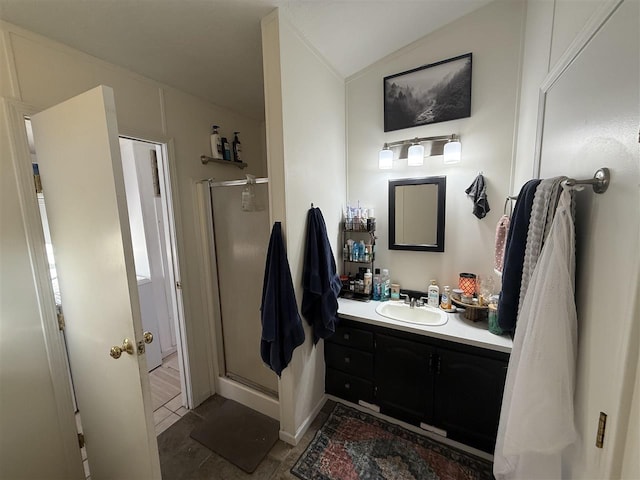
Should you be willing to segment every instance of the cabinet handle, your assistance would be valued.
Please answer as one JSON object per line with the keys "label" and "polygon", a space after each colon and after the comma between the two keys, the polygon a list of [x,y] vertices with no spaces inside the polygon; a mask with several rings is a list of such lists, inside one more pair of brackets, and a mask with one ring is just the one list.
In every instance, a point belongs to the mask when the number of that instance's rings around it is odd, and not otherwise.
{"label": "cabinet handle", "polygon": [[429,373],[433,373],[434,367],[434,354],[429,354],[428,367],[428,369]]}
{"label": "cabinet handle", "polygon": [[344,357],[344,362],[345,364],[349,364],[350,362],[350,358],[351,357],[348,356]]}
{"label": "cabinet handle", "polygon": [[350,338],[350,334],[348,333],[344,333],[343,338],[345,340],[349,340]]}
{"label": "cabinet handle", "polygon": [[344,385],[345,389],[349,390],[350,388],[350,383],[345,383]]}
{"label": "cabinet handle", "polygon": [[441,371],[441,357],[437,356],[436,357],[436,375],[439,375]]}

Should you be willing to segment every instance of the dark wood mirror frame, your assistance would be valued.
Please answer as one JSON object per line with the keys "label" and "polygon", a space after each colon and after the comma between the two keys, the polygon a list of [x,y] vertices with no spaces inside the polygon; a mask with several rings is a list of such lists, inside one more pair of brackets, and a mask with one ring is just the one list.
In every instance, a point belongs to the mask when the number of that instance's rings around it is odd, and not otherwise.
{"label": "dark wood mirror frame", "polygon": [[[393,180],[389,180],[389,250],[396,250],[423,251],[438,252],[444,252],[445,231],[446,191],[446,176],[434,176],[432,177],[417,178]],[[437,185],[437,212],[436,239],[435,243],[397,243],[396,238],[396,187],[410,186],[413,185]]]}

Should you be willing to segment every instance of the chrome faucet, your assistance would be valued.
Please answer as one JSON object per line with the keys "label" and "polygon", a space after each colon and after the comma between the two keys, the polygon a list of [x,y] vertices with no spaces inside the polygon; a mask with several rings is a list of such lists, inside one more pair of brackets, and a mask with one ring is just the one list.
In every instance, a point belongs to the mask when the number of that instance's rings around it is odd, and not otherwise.
{"label": "chrome faucet", "polygon": [[415,308],[416,304],[416,299],[412,297],[410,300],[410,308]]}

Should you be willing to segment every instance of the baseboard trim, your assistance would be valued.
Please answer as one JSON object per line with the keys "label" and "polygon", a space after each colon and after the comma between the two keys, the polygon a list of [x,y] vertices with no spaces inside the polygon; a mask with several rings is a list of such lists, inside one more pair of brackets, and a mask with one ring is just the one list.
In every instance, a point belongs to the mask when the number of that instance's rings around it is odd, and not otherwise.
{"label": "baseboard trim", "polygon": [[217,394],[225,398],[233,400],[274,419],[280,421],[280,416],[279,401],[275,398],[269,396],[227,378],[218,377]]}
{"label": "baseboard trim", "polygon": [[280,430],[279,434],[279,438],[283,441],[295,447],[300,441],[309,428],[311,424],[323,407],[326,402],[328,397],[324,394],[319,401],[302,423],[293,436],[288,432]]}

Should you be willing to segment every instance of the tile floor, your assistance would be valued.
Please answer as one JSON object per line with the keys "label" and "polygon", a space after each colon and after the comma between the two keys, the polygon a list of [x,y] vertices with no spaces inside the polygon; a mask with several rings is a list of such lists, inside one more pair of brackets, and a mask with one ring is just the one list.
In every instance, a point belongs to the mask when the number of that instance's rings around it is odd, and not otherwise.
{"label": "tile floor", "polygon": [[252,474],[248,474],[191,438],[190,432],[211,413],[226,401],[223,397],[214,395],[197,408],[187,413],[178,421],[164,432],[158,436],[158,443],[163,480],[293,480],[298,478],[290,474],[290,469],[304,451],[335,405],[333,401],[328,401],[317,416],[299,444],[294,447],[279,440]]}
{"label": "tile floor", "polygon": [[179,366],[176,352],[163,360],[163,364],[150,372],[149,377],[150,378],[152,401],[154,411],[153,415],[156,435],[159,435],[186,414],[187,410],[182,404]]}
{"label": "tile floor", "polygon": [[[158,442],[163,480],[298,480],[290,472],[291,468],[309,444],[332,410],[335,403],[329,400],[315,419],[298,445],[294,447],[279,440],[252,474],[248,474],[191,438],[189,433],[215,409],[220,407],[226,400],[222,397],[215,395],[190,412],[182,406],[180,386],[180,375],[177,357],[175,353],[163,361],[163,365],[150,372],[151,389],[154,412],[154,420]],[[83,455],[86,478],[90,480],[90,473],[84,448]]]}

